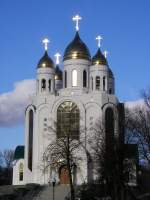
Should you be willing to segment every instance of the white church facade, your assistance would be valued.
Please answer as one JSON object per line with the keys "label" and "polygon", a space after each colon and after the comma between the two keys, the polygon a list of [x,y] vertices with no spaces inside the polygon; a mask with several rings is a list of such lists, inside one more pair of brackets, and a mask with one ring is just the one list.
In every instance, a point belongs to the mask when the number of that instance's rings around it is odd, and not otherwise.
{"label": "white church facade", "polygon": [[[15,154],[15,159],[13,171],[13,184],[16,185],[31,183],[48,184],[55,171],[56,181],[62,184],[66,184],[64,166],[52,168],[50,164],[48,170],[43,170],[44,168],[43,155],[48,145],[59,136],[61,135],[61,124],[69,126],[68,111],[72,112],[72,119],[71,123],[75,121],[75,126],[72,132],[78,135],[78,140],[85,138],[84,139],[86,147],[88,151],[87,137],[91,133],[89,128],[99,121],[106,125],[108,120],[114,130],[111,132],[118,142],[123,143],[123,132],[120,127],[119,121],[121,107],[123,110],[123,104],[120,104],[115,94],[115,80],[113,73],[108,64],[106,55],[101,52],[100,45],[101,37],[97,37],[98,43],[98,49],[95,55],[91,57],[89,50],[85,43],[80,38],[77,22],[75,37],[65,50],[63,58],[63,70],[60,69],[58,62],[55,64],[48,54],[48,39],[44,40],[45,48],[45,52],[43,56],[40,60],[37,67],[36,88],[36,94],[33,98],[32,104],[27,106],[25,113],[25,147],[21,146],[17,147]],[[96,179],[96,175],[91,175],[93,170],[89,166],[89,161],[86,153],[83,152],[79,155],[83,158],[77,163],[74,177],[76,184],[81,184],[87,182],[92,179]],[[52,133],[50,126],[53,127],[55,122],[57,123],[56,132]],[[110,138],[113,136],[109,136],[109,127],[106,131],[106,137]],[[57,58],[60,56],[57,53]],[[83,130],[81,133],[81,126]]]}

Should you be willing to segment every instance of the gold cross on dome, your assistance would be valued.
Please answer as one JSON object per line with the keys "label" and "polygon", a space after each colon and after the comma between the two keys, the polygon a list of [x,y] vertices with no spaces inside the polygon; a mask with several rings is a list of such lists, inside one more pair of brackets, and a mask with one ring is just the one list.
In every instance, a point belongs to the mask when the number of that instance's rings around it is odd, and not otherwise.
{"label": "gold cross on dome", "polygon": [[105,58],[107,58],[108,53],[109,52],[105,50],[103,53],[104,53]]}
{"label": "gold cross on dome", "polygon": [[102,38],[103,39],[99,34],[96,38],[96,39],[98,42],[98,46],[100,49],[101,43]]}
{"label": "gold cross on dome", "polygon": [[44,38],[42,42],[44,44],[44,48],[46,52],[48,49],[48,43],[50,42],[48,38]]}
{"label": "gold cross on dome", "polygon": [[58,59],[62,56],[58,53],[57,52],[54,56],[56,57],[56,64],[57,66],[60,62],[60,59]]}
{"label": "gold cross on dome", "polygon": [[82,19],[83,18],[78,15],[75,16],[71,19],[76,22],[76,27],[75,25],[76,31],[79,31],[79,21],[82,20]]}

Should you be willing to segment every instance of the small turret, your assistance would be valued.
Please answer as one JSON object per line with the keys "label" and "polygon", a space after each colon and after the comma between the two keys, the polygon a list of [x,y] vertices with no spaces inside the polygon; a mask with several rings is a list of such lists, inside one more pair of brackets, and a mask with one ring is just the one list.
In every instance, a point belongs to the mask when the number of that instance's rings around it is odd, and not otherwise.
{"label": "small turret", "polygon": [[37,68],[37,94],[44,94],[53,93],[55,90],[55,68],[53,60],[49,57],[48,52],[48,45],[49,41],[46,37],[43,41],[44,46],[45,50],[45,52],[44,54],[38,63]]}
{"label": "small turret", "polygon": [[102,37],[100,36],[99,36],[95,39],[98,40],[98,49],[95,55],[93,56],[92,61],[92,65],[90,68],[90,87],[92,91],[98,91],[105,92],[110,94],[114,94],[114,77],[112,72],[110,68],[109,67],[107,60],[107,51],[104,52],[104,54],[102,53],[100,48],[101,44]]}

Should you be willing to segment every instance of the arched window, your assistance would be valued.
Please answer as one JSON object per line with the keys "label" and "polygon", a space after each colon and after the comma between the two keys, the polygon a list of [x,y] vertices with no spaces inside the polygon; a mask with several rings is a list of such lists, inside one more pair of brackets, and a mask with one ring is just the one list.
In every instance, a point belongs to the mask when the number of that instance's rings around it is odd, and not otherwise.
{"label": "arched window", "polygon": [[91,88],[93,91],[93,77],[91,77]]}
{"label": "arched window", "polygon": [[113,153],[114,141],[114,114],[112,108],[107,108],[105,112],[105,128],[106,136],[105,134],[106,138],[105,136],[106,140],[106,152],[109,158],[111,157]]}
{"label": "arched window", "polygon": [[85,69],[83,72],[83,87],[87,87],[87,73]]}
{"label": "arched window", "polygon": [[32,172],[32,160],[33,154],[32,156],[33,150],[33,110],[30,110],[29,113],[29,126],[28,133],[29,131],[28,140],[28,167]]}
{"label": "arched window", "polygon": [[110,87],[109,91],[109,94],[112,94],[112,89]]}
{"label": "arched window", "polygon": [[20,162],[19,167],[19,181],[23,181],[23,167],[24,167],[22,162],[21,164]]}
{"label": "arched window", "polygon": [[57,136],[58,138],[68,136],[74,139],[79,139],[79,126],[80,114],[78,106],[74,103],[70,101],[65,101],[58,107],[57,114]]}
{"label": "arched window", "polygon": [[44,91],[46,88],[46,80],[44,79],[42,79],[42,85],[41,83],[42,87],[42,91]]}
{"label": "arched window", "polygon": [[67,71],[65,71],[64,74],[64,85],[66,89],[67,87]]}
{"label": "arched window", "polygon": [[77,86],[77,70],[73,70],[72,73],[72,86],[75,87]]}
{"label": "arched window", "polygon": [[98,76],[96,76],[96,90],[100,90],[100,77]]}
{"label": "arched window", "polygon": [[106,85],[105,81],[105,77],[103,77],[103,91],[105,91],[105,85]]}
{"label": "arched window", "polygon": [[51,91],[51,80],[49,78],[49,91]]}

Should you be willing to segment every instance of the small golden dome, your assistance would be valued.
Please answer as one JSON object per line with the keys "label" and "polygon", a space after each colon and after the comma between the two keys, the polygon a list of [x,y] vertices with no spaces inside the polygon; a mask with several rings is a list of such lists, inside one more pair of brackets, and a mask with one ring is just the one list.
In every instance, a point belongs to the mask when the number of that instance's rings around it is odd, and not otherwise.
{"label": "small golden dome", "polygon": [[37,68],[54,68],[54,64],[52,60],[48,55],[47,51],[46,50],[44,55],[40,60],[37,66]]}
{"label": "small golden dome", "polygon": [[92,65],[108,65],[107,61],[105,57],[101,52],[100,48],[98,48],[98,50],[96,54],[95,55],[94,57],[93,55],[92,61]]}
{"label": "small golden dome", "polygon": [[64,54],[63,61],[71,59],[80,59],[91,60],[91,56],[89,50],[83,41],[81,40],[78,32],[76,32],[76,34],[73,40],[67,47]]}

